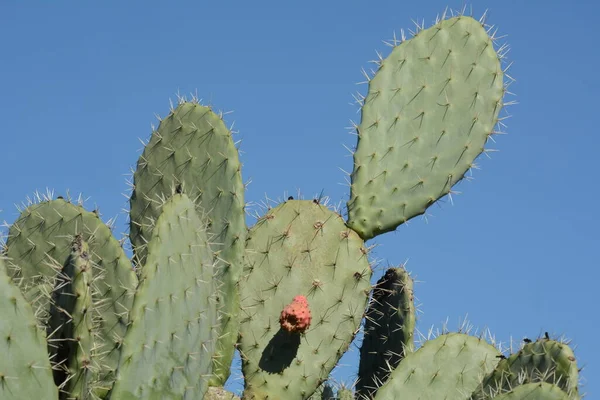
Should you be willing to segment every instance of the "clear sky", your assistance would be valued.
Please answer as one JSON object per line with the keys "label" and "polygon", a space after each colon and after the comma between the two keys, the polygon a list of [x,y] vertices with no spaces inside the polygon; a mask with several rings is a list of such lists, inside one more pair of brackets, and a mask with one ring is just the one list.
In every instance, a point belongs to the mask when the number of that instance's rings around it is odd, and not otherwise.
{"label": "clear sky", "polygon": [[[341,169],[350,170],[353,163],[343,145],[353,146],[354,139],[345,128],[359,118],[351,93],[367,89],[354,83],[362,81],[361,68],[388,48],[382,43],[402,28],[412,29],[411,18],[429,25],[446,6],[462,9],[463,2],[339,1],[261,2],[139,1],[65,2],[3,0],[0,5],[0,147],[5,171],[0,194],[0,218],[12,222],[18,217],[14,206],[36,190],[53,189],[59,194],[80,192],[89,197],[88,206],[98,205],[105,219],[117,216],[117,233],[126,231],[126,175],[135,164],[141,148],[138,138],[147,138],[156,115],[166,115],[177,94],[197,93],[205,102],[232,113],[226,116],[240,133],[244,179],[251,182],[245,196],[252,204],[301,191],[307,199],[323,191],[335,203],[345,204],[348,194]],[[499,341],[519,340],[549,332],[553,336],[564,335],[574,341],[588,399],[600,399],[600,353],[594,343],[598,330],[598,285],[599,211],[592,203],[598,195],[598,127],[593,118],[598,112],[598,34],[595,26],[600,8],[594,1],[473,1],[473,14],[478,17],[489,8],[488,23],[496,24],[510,45],[511,75],[517,80],[510,88],[519,104],[510,108],[507,135],[498,138],[492,159],[482,159],[473,181],[461,183],[453,202],[432,206],[427,219],[417,218],[394,232],[377,238],[376,257],[391,265],[406,262],[419,281],[415,288],[421,311],[417,327],[423,332],[446,321],[454,329],[466,315],[475,328],[489,328]],[[351,384],[357,365],[357,350],[352,350],[334,377]]]}

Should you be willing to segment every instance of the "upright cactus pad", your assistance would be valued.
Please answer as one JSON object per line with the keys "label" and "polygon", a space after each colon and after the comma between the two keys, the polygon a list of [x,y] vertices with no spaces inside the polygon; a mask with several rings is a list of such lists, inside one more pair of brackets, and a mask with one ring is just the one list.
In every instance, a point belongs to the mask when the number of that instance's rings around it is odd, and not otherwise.
{"label": "upright cactus pad", "polygon": [[193,102],[181,102],[160,124],[158,128],[152,135],[139,160],[134,176],[134,189],[131,197],[130,236],[138,263],[143,264],[147,253],[146,244],[150,239],[154,221],[160,216],[162,199],[171,195],[175,188],[181,185],[190,198],[206,212],[209,218],[208,231],[217,262],[223,298],[221,302],[222,330],[218,345],[218,353],[215,359],[215,375],[212,384],[223,385],[229,375],[229,367],[234,353],[239,323],[237,317],[239,300],[236,286],[240,277],[246,232],[244,190],[238,153],[230,132],[222,119],[209,108]]}
{"label": "upright cactus pad", "polygon": [[186,195],[176,194],[164,204],[149,243],[147,256],[130,315],[130,323],[122,346],[117,378],[111,394],[111,400],[154,399],[174,400],[201,399],[207,391],[215,348],[218,328],[214,263],[203,222],[195,210],[195,205]]}
{"label": "upright cactus pad", "polygon": [[390,231],[413,217],[423,214],[428,207],[448,193],[472,166],[476,157],[483,152],[488,137],[493,133],[503,102],[504,88],[503,71],[492,41],[481,23],[468,16],[458,16],[440,22],[428,29],[420,31],[415,37],[396,46],[388,57],[381,61],[378,71],[369,83],[368,93],[363,104],[360,124],[357,129],[358,139],[351,182],[351,197],[348,203],[348,223],[365,241],[381,233]]}
{"label": "upright cactus pad", "polygon": [[428,341],[420,348],[416,352],[408,354],[392,373],[386,383],[378,389],[375,400],[383,400],[399,398],[426,400],[464,400],[478,385],[482,376],[492,371],[499,361],[499,353],[497,349],[482,339],[458,333],[452,333],[439,336],[433,340]]}
{"label": "upright cactus pad", "polygon": [[97,333],[94,337],[94,351],[99,367],[96,385],[110,387],[119,359],[118,347],[125,334],[129,313],[133,300],[133,292],[137,284],[137,278],[129,260],[118,241],[114,238],[111,231],[100,219],[97,213],[88,211],[63,199],[46,201],[28,206],[10,228],[7,243],[7,256],[11,259],[9,263],[9,273],[32,304],[42,323],[47,321],[52,301],[52,292],[56,286],[58,274],[70,257],[73,239],[79,234],[89,246],[91,259],[96,267],[93,292],[95,329]]}
{"label": "upright cactus pad", "polygon": [[60,270],[68,261],[71,253],[73,239],[79,234],[89,246],[90,257],[96,268],[93,286],[94,313],[95,329],[97,333],[94,337],[94,351],[99,367],[96,385],[110,387],[118,361],[119,354],[117,349],[125,333],[128,321],[128,312],[132,304],[134,291],[137,284],[137,278],[130,262],[119,242],[114,238],[110,229],[102,222],[97,213],[88,211],[62,198],[31,205],[25,209],[17,220],[10,228],[7,243],[7,255],[10,259],[8,267],[9,273],[32,304],[42,324],[47,321],[52,301],[52,293],[57,283],[57,277]]}
{"label": "upright cactus pad", "polygon": [[92,357],[95,333],[92,320],[93,316],[93,266],[88,244],[82,240],[81,236],[77,235],[73,241],[71,254],[66,264],[60,274],[55,294],[56,299],[51,310],[51,317],[49,323],[49,330],[52,334],[52,344],[49,348],[50,357],[56,365],[55,370],[55,381],[61,391],[60,398],[67,400],[84,400],[92,397],[91,394],[98,383],[94,381],[93,371],[98,369],[93,365]]}
{"label": "upright cactus pad", "polygon": [[360,351],[360,358],[357,387],[357,394],[366,398],[373,397],[378,389],[387,379],[392,369],[397,366],[407,353],[414,351],[414,332],[416,321],[416,310],[415,312],[413,281],[408,272],[402,267],[388,269],[385,274],[378,282],[373,291],[373,296],[366,317],[364,337]]}
{"label": "upright cactus pad", "polygon": [[571,348],[566,344],[545,338],[541,338],[534,342],[525,344],[521,350],[500,362],[494,371],[489,374],[474,393],[470,400],[485,400],[490,393],[501,393],[521,384],[530,383],[545,382],[556,385],[569,395],[569,399],[574,400],[579,399],[578,386],[579,375],[575,357]]}
{"label": "upright cactus pad", "polygon": [[[244,276],[240,283],[242,314],[240,334],[240,347],[243,363],[242,367],[246,383],[244,397],[250,399],[307,399],[328,376],[338,360],[347,349],[359,326],[368,300],[371,271],[364,243],[356,233],[346,227],[341,217],[315,201],[289,200],[266,213],[250,231],[248,237]],[[310,327],[304,333],[290,332],[280,327],[279,319],[283,310],[297,296],[305,296],[311,316]]]}
{"label": "upright cactus pad", "polygon": [[58,400],[58,390],[54,383],[51,366],[48,357],[45,333],[37,327],[37,322],[30,304],[26,301],[17,287],[13,285],[5,269],[4,260],[0,257],[0,398],[4,400],[22,400],[26,399],[45,400]]}

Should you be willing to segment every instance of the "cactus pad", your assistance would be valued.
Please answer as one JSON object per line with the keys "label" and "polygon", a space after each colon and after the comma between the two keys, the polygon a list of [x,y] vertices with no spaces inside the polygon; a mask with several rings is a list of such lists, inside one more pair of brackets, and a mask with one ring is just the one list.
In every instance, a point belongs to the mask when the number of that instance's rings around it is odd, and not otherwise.
{"label": "cactus pad", "polygon": [[151,240],[148,245],[148,255],[140,276],[140,281],[130,316],[130,323],[122,346],[117,378],[111,394],[113,399],[201,399],[207,390],[216,341],[218,327],[213,256],[208,242],[204,224],[196,212],[194,203],[185,195],[177,194],[162,206],[162,215],[158,218]]}
{"label": "cactus pad", "polygon": [[570,399],[579,399],[578,386],[579,374],[574,353],[568,345],[549,339],[543,338],[531,343],[526,343],[521,350],[500,362],[493,372],[488,375],[472,396],[471,400],[482,400],[490,393],[495,393],[508,390],[518,385],[526,383],[546,382],[556,385],[568,394]]}
{"label": "cactus pad", "polygon": [[403,267],[388,269],[385,274],[378,282],[373,291],[373,296],[366,317],[364,338],[360,350],[360,358],[357,387],[357,392],[360,396],[372,398],[378,389],[387,379],[390,373],[390,369],[395,369],[406,353],[414,351],[414,332],[416,321],[416,314],[414,302],[413,281],[408,272]]}
{"label": "cactus pad", "polygon": [[486,397],[486,400],[562,400],[571,400],[568,395],[557,386],[546,383],[531,383],[516,387],[508,392],[496,395],[493,397]]}
{"label": "cactus pad", "polygon": [[238,329],[237,317],[239,300],[236,286],[241,273],[246,231],[244,205],[244,187],[241,175],[241,166],[237,150],[231,134],[221,117],[209,108],[193,102],[182,101],[160,124],[158,128],[152,135],[139,160],[134,176],[134,189],[131,197],[130,236],[138,263],[143,265],[146,253],[146,244],[150,239],[154,221],[159,217],[161,200],[170,196],[179,185],[183,186],[184,192],[207,213],[209,220],[208,230],[213,249],[216,253],[217,265],[223,300],[220,305],[222,330],[218,345],[218,353],[215,359],[215,378],[211,384],[223,385],[229,375],[229,368],[234,352]]}
{"label": "cactus pad", "polygon": [[494,130],[503,101],[504,92],[503,71],[492,41],[481,23],[466,15],[441,21],[430,28],[419,32],[415,37],[396,46],[388,57],[381,61],[379,69],[369,83],[368,93],[363,104],[360,124],[357,129],[358,139],[351,182],[351,197],[348,203],[348,223],[365,241],[381,233],[390,231],[413,217],[423,214],[430,205],[447,194],[472,166],[476,157],[483,152],[485,143]]}
{"label": "cactus pad", "polygon": [[3,258],[0,258],[0,355],[0,398],[4,400],[21,400],[25,399],[48,400],[58,400],[58,390],[54,383],[51,366],[48,357],[45,333],[37,327],[37,323],[31,306],[25,299],[17,287],[12,284],[10,278],[7,276]]}
{"label": "cactus pad", "polygon": [[[240,282],[242,314],[240,333],[240,347],[243,362],[242,367],[246,382],[245,397],[252,398],[306,399],[325,381],[338,360],[347,349],[358,328],[366,306],[370,289],[371,270],[363,240],[353,231],[346,227],[341,216],[314,201],[289,200],[266,213],[249,232],[248,236],[244,276]],[[312,320],[309,329],[302,334],[288,332],[280,328],[278,321],[282,310],[298,295],[305,296],[309,304]]]}
{"label": "cactus pad", "polygon": [[61,198],[32,205],[25,209],[17,220],[10,228],[7,243],[7,256],[11,259],[8,270],[34,308],[42,323],[46,321],[50,310],[52,293],[57,283],[57,275],[70,258],[73,239],[79,234],[89,245],[91,259],[96,267],[93,293],[95,320],[99,325],[94,328],[98,333],[95,337],[94,351],[97,360],[102,367],[99,372],[98,385],[110,385],[118,362],[119,353],[117,349],[124,335],[133,298],[132,294],[137,284],[137,278],[129,260],[122,247],[96,213],[88,211]]}
{"label": "cactus pad", "polygon": [[497,349],[483,340],[478,338],[459,333],[452,333],[439,336],[433,340],[428,341],[415,352],[407,355],[391,374],[387,382],[378,389],[375,400],[384,399],[404,398],[426,400],[464,400],[478,385],[482,376],[493,370],[499,360],[499,353]]}
{"label": "cactus pad", "polygon": [[55,381],[61,391],[61,399],[73,399],[77,400],[91,398],[90,394],[98,383],[94,381],[93,371],[97,371],[92,362],[92,352],[94,347],[93,308],[93,266],[88,244],[82,240],[81,235],[77,235],[73,241],[71,254],[66,264],[59,275],[55,294],[56,299],[51,309],[51,316],[48,330],[53,335],[48,339],[53,343],[49,348],[50,357],[55,365]]}

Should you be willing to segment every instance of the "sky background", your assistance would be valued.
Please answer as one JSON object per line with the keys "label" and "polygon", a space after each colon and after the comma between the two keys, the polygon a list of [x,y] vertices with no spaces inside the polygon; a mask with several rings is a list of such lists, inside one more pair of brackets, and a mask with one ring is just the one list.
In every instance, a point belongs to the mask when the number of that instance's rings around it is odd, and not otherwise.
{"label": "sky background", "polygon": [[[351,93],[365,91],[361,69],[380,52],[389,54],[383,42],[402,29],[413,29],[412,18],[429,26],[446,7],[463,8],[461,1],[320,1],[284,2],[118,1],[87,2],[3,0],[0,5],[0,148],[5,171],[0,193],[0,220],[14,221],[17,217],[15,206],[36,190],[54,189],[56,194],[85,194],[90,209],[98,205],[105,219],[118,216],[116,233],[126,232],[127,189],[126,176],[141,152],[140,138],[147,139],[157,115],[165,116],[177,94],[196,93],[205,102],[231,113],[225,119],[234,123],[242,143],[243,179],[251,182],[245,196],[251,204],[300,192],[308,199],[322,192],[343,206],[349,195],[341,169],[352,170],[352,159],[343,146],[356,144],[345,128],[360,118]],[[483,158],[473,180],[459,184],[453,205],[447,202],[430,208],[427,220],[418,217],[394,232],[377,238],[376,258],[393,265],[405,262],[417,279],[416,292],[420,309],[418,329],[424,333],[445,323],[455,330],[465,316],[476,329],[489,328],[497,340],[505,342],[544,334],[572,338],[588,399],[600,399],[598,332],[598,286],[599,210],[593,204],[598,195],[598,126],[593,117],[598,111],[598,31],[595,27],[600,6],[592,1],[540,1],[506,0],[469,2],[477,18],[488,8],[488,23],[497,25],[512,48],[507,56],[515,82],[510,88],[519,104],[509,108],[508,135],[498,137],[492,159]],[[353,349],[333,377],[350,384],[355,377],[358,350]],[[229,386],[239,390],[239,380]]]}

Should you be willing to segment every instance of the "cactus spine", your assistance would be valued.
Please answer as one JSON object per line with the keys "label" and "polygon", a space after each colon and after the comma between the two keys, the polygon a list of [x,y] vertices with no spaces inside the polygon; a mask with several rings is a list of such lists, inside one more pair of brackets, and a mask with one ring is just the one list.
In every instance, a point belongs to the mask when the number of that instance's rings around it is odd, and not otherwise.
{"label": "cactus spine", "polygon": [[[423,212],[451,190],[473,165],[496,128],[507,91],[502,60],[484,25],[471,17],[460,15],[442,19],[394,47],[389,56],[380,60],[362,105],[346,220],[321,202],[290,199],[267,211],[250,230],[246,228],[244,190],[238,152],[221,116],[196,101],[181,100],[153,133],[137,164],[130,204],[130,238],[134,255],[131,261],[98,214],[62,198],[46,198],[25,208],[11,228],[0,262],[0,345],[6,357],[0,358],[0,397],[7,400],[27,398],[97,400],[237,398],[219,388],[227,379],[235,347],[241,352],[245,385],[243,399],[385,399],[402,398],[462,400],[579,399],[577,364],[569,345],[543,338],[506,357],[483,339],[460,332],[446,333],[415,348],[413,336],[416,322],[412,279],[403,268],[391,268],[373,289],[367,241],[394,228]],[[325,381],[358,332],[366,315],[357,391],[344,387],[335,394]]]}

